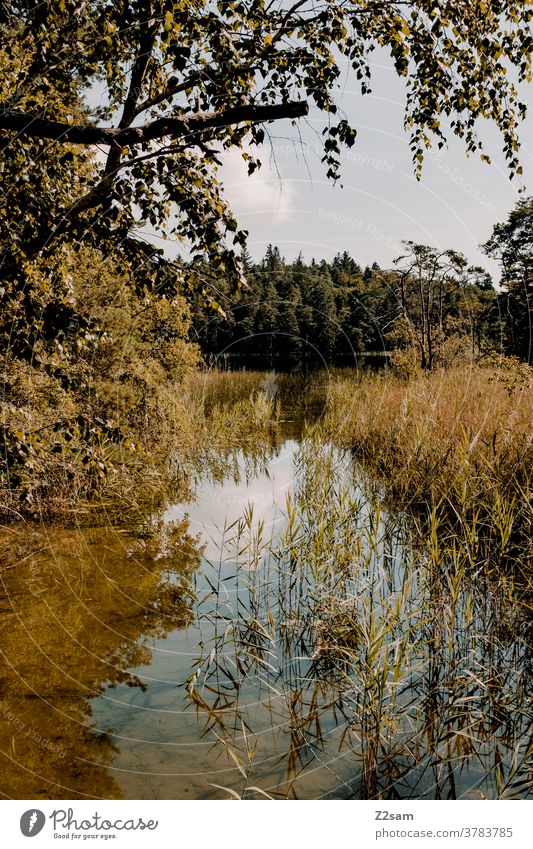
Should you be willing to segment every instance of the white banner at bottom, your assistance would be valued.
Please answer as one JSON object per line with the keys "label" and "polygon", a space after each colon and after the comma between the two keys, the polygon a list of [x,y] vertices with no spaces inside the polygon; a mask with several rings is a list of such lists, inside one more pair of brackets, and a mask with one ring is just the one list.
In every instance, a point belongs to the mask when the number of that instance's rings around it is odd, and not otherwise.
{"label": "white banner at bottom", "polygon": [[175,848],[186,845],[208,849],[266,849],[303,846],[307,849],[323,849],[327,845],[354,847],[414,847],[436,849],[453,845],[460,847],[500,847],[506,849],[523,849],[533,845],[531,820],[533,815],[533,801],[357,801],[287,802],[265,807],[268,801],[248,801],[237,808],[224,801],[174,801],[170,800],[104,801],[21,801],[5,800],[1,802],[3,845],[7,847],[31,846],[35,848],[77,844],[102,846]]}

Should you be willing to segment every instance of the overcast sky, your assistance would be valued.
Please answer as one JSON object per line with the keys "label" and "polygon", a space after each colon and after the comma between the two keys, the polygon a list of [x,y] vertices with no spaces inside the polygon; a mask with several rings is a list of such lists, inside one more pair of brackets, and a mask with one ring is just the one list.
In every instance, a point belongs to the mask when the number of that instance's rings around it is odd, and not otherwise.
{"label": "overcast sky", "polygon": [[376,261],[387,268],[401,251],[402,238],[443,248],[451,247],[463,252],[471,262],[484,266],[498,279],[498,269],[479,249],[479,244],[488,239],[496,222],[504,220],[519,197],[519,186],[525,185],[527,194],[533,192],[532,116],[521,126],[523,178],[510,183],[497,130],[487,124],[479,129],[485,148],[494,161],[490,167],[474,156],[467,158],[460,140],[450,139],[448,149],[429,151],[420,183],[415,180],[408,142],[403,126],[404,99],[403,86],[384,52],[373,62],[373,94],[362,97],[348,74],[340,103],[348,119],[358,128],[357,144],[343,155],[342,188],[327,182],[318,147],[325,117],[311,111],[308,121],[299,123],[304,147],[299,144],[297,131],[287,122],[267,125],[272,138],[273,156],[266,155],[262,171],[248,179],[240,154],[233,152],[227,159],[223,172],[226,193],[241,226],[249,230],[249,249],[259,259],[268,243],[276,244],[289,260],[301,251],[305,258],[331,259],[337,252],[347,250],[363,265]]}

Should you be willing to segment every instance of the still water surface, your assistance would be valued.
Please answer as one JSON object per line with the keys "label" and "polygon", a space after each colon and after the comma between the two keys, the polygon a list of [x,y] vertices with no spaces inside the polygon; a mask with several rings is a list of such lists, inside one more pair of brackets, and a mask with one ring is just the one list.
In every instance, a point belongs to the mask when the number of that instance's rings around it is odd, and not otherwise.
{"label": "still water surface", "polygon": [[[502,618],[502,608],[485,597],[475,602],[466,590],[455,596],[452,618],[447,600],[427,580],[427,563],[414,552],[402,517],[391,517],[364,498],[360,473],[347,454],[327,446],[303,445],[296,425],[288,423],[275,445],[253,456],[237,451],[222,477],[200,476],[194,502],[173,505],[137,533],[110,527],[71,529],[21,527],[4,531],[0,636],[3,659],[0,698],[1,793],[11,798],[227,798],[231,795],[280,798],[461,797],[498,796],[493,766],[501,760],[509,774],[527,728],[523,623]],[[480,664],[490,659],[495,691],[488,694]],[[320,474],[314,465],[317,452],[323,454]],[[439,610],[447,624],[438,631]]]}

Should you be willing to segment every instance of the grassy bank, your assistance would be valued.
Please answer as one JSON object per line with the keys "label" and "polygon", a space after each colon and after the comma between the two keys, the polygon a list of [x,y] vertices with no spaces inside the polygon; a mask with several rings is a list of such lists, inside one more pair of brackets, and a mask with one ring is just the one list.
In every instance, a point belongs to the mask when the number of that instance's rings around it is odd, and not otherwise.
{"label": "grassy bank", "polygon": [[334,375],[329,385],[328,412],[321,426],[321,437],[349,447],[396,509],[410,509],[414,514],[434,522],[445,522],[469,544],[474,560],[482,558],[484,549],[494,555],[522,558],[532,529],[531,476],[533,465],[533,369],[510,359],[481,366],[419,374],[405,380],[388,372],[379,375],[362,373]]}
{"label": "grassy bank", "polygon": [[230,381],[223,381],[222,391],[217,377],[196,371],[180,382],[161,382],[142,415],[135,420],[128,416],[124,425],[120,415],[111,422],[83,415],[66,394],[44,403],[33,380],[26,392],[27,403],[18,406],[3,404],[4,464],[0,487],[0,522],[7,523],[23,519],[64,522],[90,519],[103,511],[109,520],[133,522],[172,500],[181,500],[190,496],[196,475],[210,470],[216,477],[224,472],[234,453],[241,447],[262,451],[275,437],[280,410],[272,394],[265,391],[257,374],[250,380],[236,382],[232,393],[228,392]]}

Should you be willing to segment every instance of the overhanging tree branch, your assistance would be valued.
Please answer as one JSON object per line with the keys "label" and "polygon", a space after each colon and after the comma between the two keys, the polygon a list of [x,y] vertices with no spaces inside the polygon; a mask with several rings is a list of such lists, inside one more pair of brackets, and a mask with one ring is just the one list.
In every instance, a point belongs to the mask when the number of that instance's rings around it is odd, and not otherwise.
{"label": "overhanging tree branch", "polygon": [[108,145],[126,147],[167,137],[183,137],[209,129],[219,128],[242,123],[259,123],[286,118],[295,119],[304,116],[308,113],[308,104],[304,101],[290,101],[280,104],[245,104],[213,112],[198,112],[177,117],[162,117],[136,127],[100,127],[88,125],[72,125],[34,116],[29,113],[18,111],[0,111],[0,131],[13,131],[25,137],[49,139],[65,143],[89,145]]}

